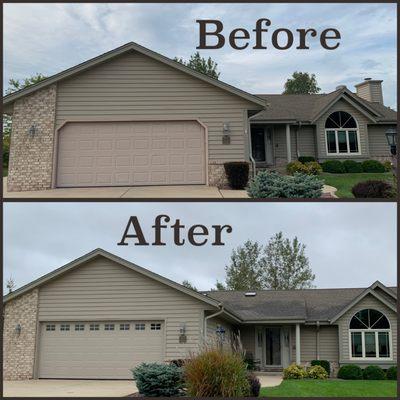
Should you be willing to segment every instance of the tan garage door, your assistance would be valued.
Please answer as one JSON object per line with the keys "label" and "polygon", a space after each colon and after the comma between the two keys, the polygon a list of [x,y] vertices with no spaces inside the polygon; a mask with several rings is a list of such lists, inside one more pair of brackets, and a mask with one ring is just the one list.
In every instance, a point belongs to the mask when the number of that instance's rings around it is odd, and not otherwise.
{"label": "tan garage door", "polygon": [[57,187],[121,186],[144,185],[162,185],[205,184],[205,137],[204,128],[195,121],[179,122],[96,122],[68,123],[60,130],[58,142]]}
{"label": "tan garage door", "polygon": [[143,362],[163,362],[163,347],[164,327],[162,321],[133,321],[119,322],[111,321],[109,322],[64,322],[56,323],[50,322],[41,324],[41,329],[39,363],[39,378],[72,378],[103,379],[132,379],[131,368]]}

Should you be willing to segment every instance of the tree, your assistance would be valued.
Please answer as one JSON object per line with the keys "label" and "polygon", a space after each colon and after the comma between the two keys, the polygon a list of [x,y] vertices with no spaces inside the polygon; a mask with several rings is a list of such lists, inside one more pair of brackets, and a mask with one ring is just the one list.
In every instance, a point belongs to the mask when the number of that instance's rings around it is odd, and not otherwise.
{"label": "tree", "polygon": [[196,287],[190,282],[188,280],[184,280],[183,282],[182,280],[182,285],[187,288],[191,289],[195,291],[198,291]]}
{"label": "tree", "polygon": [[214,79],[218,79],[220,74],[217,70],[218,64],[209,57],[208,59],[201,57],[199,51],[191,55],[189,61],[185,61],[181,58],[174,57],[174,60],[196,71],[207,75]]}
{"label": "tree", "polygon": [[36,74],[24,79],[20,80],[11,78],[9,81],[9,86],[6,91],[6,95],[33,85],[47,78],[47,77],[40,73],[36,73]]}
{"label": "tree", "polygon": [[238,247],[232,251],[230,265],[225,267],[226,274],[225,285],[219,282],[216,283],[217,290],[253,290],[262,289],[263,264],[262,263],[262,247],[258,243],[247,240],[243,245]]}
{"label": "tree", "polygon": [[15,288],[16,286],[14,279],[11,276],[6,282],[6,286],[9,291],[10,294]]}
{"label": "tree", "polygon": [[287,238],[284,238],[281,231],[271,238],[265,248],[263,260],[265,264],[264,277],[265,288],[277,290],[286,289],[298,289],[311,288],[315,277],[309,265],[309,261],[305,254],[305,245],[301,244],[296,237],[291,241]]}
{"label": "tree", "polygon": [[317,86],[317,82],[315,74],[310,74],[306,72],[297,72],[297,71],[293,73],[292,78],[288,78],[284,86],[284,90],[283,94],[314,94],[319,93],[321,89]]}

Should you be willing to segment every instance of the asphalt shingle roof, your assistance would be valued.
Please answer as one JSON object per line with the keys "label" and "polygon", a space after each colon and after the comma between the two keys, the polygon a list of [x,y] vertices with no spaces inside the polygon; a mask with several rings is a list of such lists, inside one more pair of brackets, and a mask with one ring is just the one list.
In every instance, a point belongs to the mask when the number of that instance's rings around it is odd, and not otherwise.
{"label": "asphalt shingle roof", "polygon": [[[212,291],[204,292],[207,296],[219,301],[229,310],[233,312],[244,321],[276,319],[297,319],[309,321],[329,321],[355,299],[359,295],[367,289],[365,288],[345,288],[341,289],[315,289],[293,290],[269,290],[255,291],[256,295],[252,297],[247,297],[243,291]],[[396,288],[388,288],[396,293]]]}

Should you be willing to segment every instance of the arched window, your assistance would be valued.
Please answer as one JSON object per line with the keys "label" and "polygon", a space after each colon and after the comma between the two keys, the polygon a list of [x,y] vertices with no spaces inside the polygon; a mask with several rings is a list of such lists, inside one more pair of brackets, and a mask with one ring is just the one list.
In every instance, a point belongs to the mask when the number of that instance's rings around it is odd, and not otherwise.
{"label": "arched window", "polygon": [[391,340],[390,323],[386,316],[381,312],[374,309],[363,309],[355,314],[350,321],[350,358],[359,359],[391,359]]}
{"label": "arched window", "polygon": [[359,145],[359,140],[358,127],[355,118],[345,111],[336,111],[329,115],[325,123],[326,143],[327,154],[333,155],[336,154],[360,154]]}

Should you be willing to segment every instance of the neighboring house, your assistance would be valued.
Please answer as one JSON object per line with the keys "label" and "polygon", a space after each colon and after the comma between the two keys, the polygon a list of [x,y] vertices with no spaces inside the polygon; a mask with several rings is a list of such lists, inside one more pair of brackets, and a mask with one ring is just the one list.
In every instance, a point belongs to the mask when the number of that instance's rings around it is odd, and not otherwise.
{"label": "neighboring house", "polygon": [[218,340],[228,346],[232,339],[240,337],[248,358],[253,358],[262,370],[280,370],[291,363],[306,364],[315,359],[328,359],[336,371],[339,365],[353,363],[363,367],[372,363],[386,368],[397,363],[397,340],[396,289],[386,287],[378,282],[365,289],[321,289],[245,292],[227,291],[196,292],[100,249],[97,249],[11,293],[4,297],[4,353],[3,376],[5,380],[40,378],[131,379],[130,369],[141,362],[165,362],[188,357],[189,353],[197,351],[206,341]]}
{"label": "neighboring house", "polygon": [[8,183],[8,191],[33,190],[67,187],[155,185],[177,185],[192,184],[222,186],[227,184],[223,164],[228,161],[250,161],[253,167],[266,168],[280,166],[300,156],[313,156],[320,160],[331,158],[363,160],[371,158],[384,159],[391,157],[384,133],[389,126],[396,125],[397,113],[383,105],[381,81],[367,80],[356,86],[357,95],[342,86],[332,93],[317,95],[253,95],[193,70],[179,63],[134,43],[129,43],[53,76],[37,84],[3,97],[3,112],[13,116]]}

